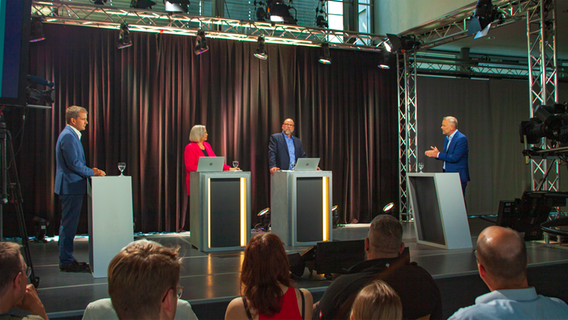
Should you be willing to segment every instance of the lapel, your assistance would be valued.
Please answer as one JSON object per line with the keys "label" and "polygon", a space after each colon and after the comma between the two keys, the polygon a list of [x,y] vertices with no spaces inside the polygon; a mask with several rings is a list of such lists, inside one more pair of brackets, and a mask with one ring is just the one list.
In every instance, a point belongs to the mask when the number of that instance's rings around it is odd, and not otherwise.
{"label": "lapel", "polygon": [[444,142],[443,153],[446,153],[448,149],[449,145],[448,144],[449,140],[448,136],[446,136]]}
{"label": "lapel", "polygon": [[71,127],[67,126],[65,127],[74,138],[75,142],[77,146],[77,151],[79,154],[84,164],[86,161],[84,152],[81,141],[78,136],[77,134]]}

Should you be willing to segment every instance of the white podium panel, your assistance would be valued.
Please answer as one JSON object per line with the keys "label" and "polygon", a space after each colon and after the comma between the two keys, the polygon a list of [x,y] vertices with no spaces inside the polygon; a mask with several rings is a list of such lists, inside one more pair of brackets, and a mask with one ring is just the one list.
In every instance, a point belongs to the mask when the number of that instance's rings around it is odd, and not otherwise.
{"label": "white podium panel", "polygon": [[222,172],[190,172],[190,179],[190,243],[202,252],[237,250],[243,250],[250,239],[251,235],[250,208],[251,173],[242,171],[226,171]]}
{"label": "white podium panel", "polygon": [[91,177],[90,185],[88,182],[88,209],[89,231],[89,260],[92,271],[95,278],[107,277],[107,269],[110,262],[115,255],[124,247],[133,241],[133,213],[132,190],[132,179],[128,176],[106,176],[104,177]]}
{"label": "white podium panel", "polygon": [[315,245],[319,242],[332,240],[332,215],[331,211],[332,195],[332,171],[293,171],[285,170],[276,172],[271,176],[271,203],[270,207],[271,217],[271,231],[280,237],[286,245],[296,246]]}
{"label": "white podium panel", "polygon": [[407,188],[411,205],[414,215],[415,228],[418,243],[446,249],[453,249],[472,248],[472,242],[462,190],[459,173],[408,173],[407,178]]}

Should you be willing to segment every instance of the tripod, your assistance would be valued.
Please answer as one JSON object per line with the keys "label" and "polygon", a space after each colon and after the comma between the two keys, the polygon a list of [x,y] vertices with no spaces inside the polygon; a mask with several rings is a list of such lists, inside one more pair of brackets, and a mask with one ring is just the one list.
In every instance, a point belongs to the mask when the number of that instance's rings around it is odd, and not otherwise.
{"label": "tripod", "polygon": [[1,187],[0,194],[0,241],[2,238],[2,233],[3,227],[2,222],[3,210],[4,204],[13,203],[15,207],[24,254],[23,255],[26,262],[31,271],[30,281],[37,289],[39,285],[39,277],[36,278],[29,248],[29,241],[22,205],[23,201],[12,143],[12,138],[9,130],[7,130],[5,121],[2,113],[0,111],[0,175],[1,173],[0,182]]}

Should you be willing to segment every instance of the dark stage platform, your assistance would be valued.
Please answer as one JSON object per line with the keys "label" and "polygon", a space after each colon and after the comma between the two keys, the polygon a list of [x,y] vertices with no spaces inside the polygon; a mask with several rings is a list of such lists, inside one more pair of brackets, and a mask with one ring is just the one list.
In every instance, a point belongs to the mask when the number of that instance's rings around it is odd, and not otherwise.
{"label": "dark stage platform", "polygon": [[[180,253],[183,257],[183,266],[180,284],[185,287],[182,298],[191,303],[199,319],[222,319],[227,303],[239,294],[239,280],[240,268],[243,258],[242,252],[227,252],[207,254],[198,251],[189,244],[189,232],[179,234],[155,235],[143,237],[167,245],[177,244],[181,246]],[[50,319],[80,319],[87,304],[94,300],[108,297],[106,278],[96,280],[89,274],[78,274],[58,272],[58,251],[56,242],[48,243],[31,243],[30,247],[36,275],[40,277],[39,295],[45,306]],[[440,287],[443,299],[444,317],[448,317],[460,307],[473,304],[475,297],[489,291],[477,275],[476,262],[471,250],[444,250],[416,244],[414,225],[410,223],[404,223],[404,241],[410,249],[411,260],[416,262],[430,272]],[[541,294],[555,296],[568,302],[568,292],[564,287],[568,280],[568,248],[557,245],[540,242],[528,242],[529,266],[529,281]],[[307,269],[303,277],[297,281],[297,286],[310,290],[317,302],[331,281],[317,275],[309,275]],[[334,241],[362,239],[366,237],[368,225],[352,225],[347,227],[334,229],[333,236]],[[75,240],[76,258],[81,261],[88,261],[88,241],[86,237]],[[492,223],[478,219],[468,219],[474,245],[480,231]],[[286,247],[288,253],[303,252],[309,247]]]}

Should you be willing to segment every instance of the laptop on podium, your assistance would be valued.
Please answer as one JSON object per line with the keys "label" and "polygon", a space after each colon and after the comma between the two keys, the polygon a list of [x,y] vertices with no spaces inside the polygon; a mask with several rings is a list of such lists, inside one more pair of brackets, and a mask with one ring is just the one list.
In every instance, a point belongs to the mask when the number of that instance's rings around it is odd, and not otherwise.
{"label": "laptop on podium", "polygon": [[199,172],[219,172],[223,171],[224,161],[225,163],[225,157],[199,157],[199,159],[198,166],[196,171]]}
{"label": "laptop on podium", "polygon": [[320,159],[321,158],[299,158],[295,166],[295,171],[316,171],[318,167]]}

